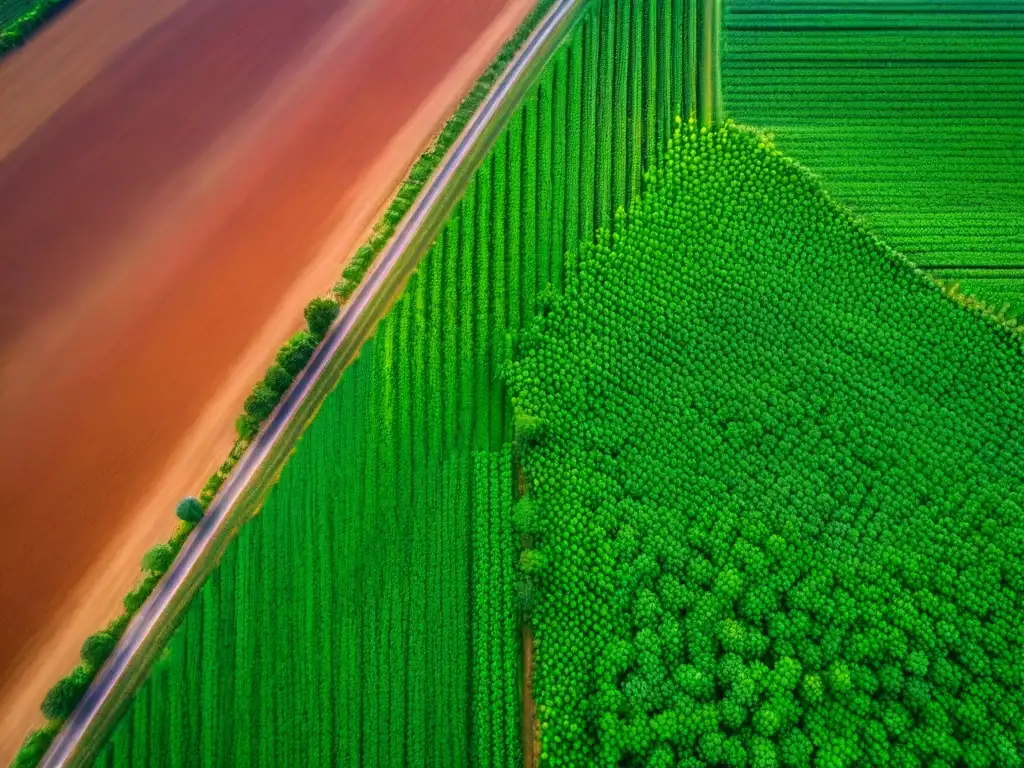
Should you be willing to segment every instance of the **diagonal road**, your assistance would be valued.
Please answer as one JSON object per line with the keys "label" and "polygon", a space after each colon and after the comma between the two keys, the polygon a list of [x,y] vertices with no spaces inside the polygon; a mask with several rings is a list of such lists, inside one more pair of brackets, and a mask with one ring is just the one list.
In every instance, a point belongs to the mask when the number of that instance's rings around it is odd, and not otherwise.
{"label": "diagonal road", "polygon": [[42,763],[46,768],[87,763],[118,715],[174,627],[175,622],[241,523],[257,509],[267,490],[272,486],[298,439],[326,397],[427,250],[476,169],[490,149],[535,76],[559,44],[585,0],[560,0],[546,15],[445,158],[312,359],[250,447],[169,570],[132,623],[80,703],[54,741]]}
{"label": "diagonal road", "polygon": [[534,0],[176,0],[85,0],[74,3],[25,47],[0,60],[0,334],[0,617],[0,764],[8,763],[28,729],[42,722],[38,706],[48,688],[77,662],[82,639],[120,613],[121,598],[133,587],[144,551],[171,535],[176,500],[197,490],[223,461],[234,439],[233,419],[280,344],[301,325],[304,303],[330,287],[415,159],[531,7]]}

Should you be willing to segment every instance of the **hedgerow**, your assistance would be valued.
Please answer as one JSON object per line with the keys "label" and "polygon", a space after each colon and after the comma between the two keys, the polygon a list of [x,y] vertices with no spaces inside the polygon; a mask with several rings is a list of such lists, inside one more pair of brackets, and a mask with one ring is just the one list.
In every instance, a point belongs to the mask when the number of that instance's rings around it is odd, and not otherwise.
{"label": "hedgerow", "polygon": [[709,132],[687,123],[676,132],[663,168],[648,176],[647,192],[594,247],[585,247],[561,297],[523,335],[509,378],[514,408],[545,424],[541,438],[523,444],[523,464],[539,519],[533,545],[544,558],[544,568],[533,568],[537,699],[545,766],[1018,766],[1022,764],[1024,592],[1024,368],[1019,333],[957,304],[829,200],[810,176],[756,135],[731,125]]}

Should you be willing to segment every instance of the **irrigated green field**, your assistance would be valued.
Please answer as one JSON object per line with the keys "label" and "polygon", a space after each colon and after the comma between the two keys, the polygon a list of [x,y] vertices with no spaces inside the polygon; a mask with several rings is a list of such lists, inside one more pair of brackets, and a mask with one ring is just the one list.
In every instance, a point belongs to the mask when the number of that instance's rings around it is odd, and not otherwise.
{"label": "irrigated green field", "polygon": [[586,240],[641,188],[646,164],[662,156],[675,113],[691,111],[683,75],[687,46],[683,3],[594,1],[513,118],[411,282],[309,428],[261,513],[247,525],[199,596],[104,750],[97,765],[440,765],[509,766],[521,763],[519,616],[513,579],[520,544],[509,523],[513,498],[510,407],[500,372],[545,287],[562,285],[568,249]]}
{"label": "irrigated green field", "polygon": [[38,0],[0,0],[0,29],[2,29],[12,21],[31,9],[36,5]]}
{"label": "irrigated green field", "polygon": [[726,5],[723,81],[726,109],[734,119],[772,133],[779,148],[817,173],[826,189],[847,205],[887,242],[920,266],[942,267],[944,276],[978,274],[983,268],[1014,269],[1015,289],[973,280],[963,283],[993,303],[1009,301],[1019,309],[1024,291],[1024,4],[1011,0],[843,0],[730,0]]}
{"label": "irrigated green field", "polygon": [[1024,367],[1020,334],[953,304],[936,285],[860,227],[800,168],[752,134],[728,126],[710,133],[685,130],[673,140],[667,164],[610,237],[584,249],[560,299],[525,332],[509,383],[518,417],[535,431],[522,460],[535,510],[536,655],[536,693],[545,763],[549,768],[712,766],[1020,766],[1024,744]]}

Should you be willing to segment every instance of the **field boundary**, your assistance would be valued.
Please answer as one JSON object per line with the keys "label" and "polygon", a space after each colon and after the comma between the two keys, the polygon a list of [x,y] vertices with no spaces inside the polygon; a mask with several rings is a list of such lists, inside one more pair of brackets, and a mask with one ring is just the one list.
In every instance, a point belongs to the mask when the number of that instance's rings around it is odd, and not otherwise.
{"label": "field boundary", "polygon": [[486,156],[533,81],[564,38],[588,0],[557,0],[537,25],[430,178],[393,235],[327,333],[323,341],[232,472],[173,563],[136,616],[53,741],[40,764],[49,767],[89,764],[174,629],[179,618],[242,524],[255,514],[307,427],[342,374],[427,251],[479,165]]}

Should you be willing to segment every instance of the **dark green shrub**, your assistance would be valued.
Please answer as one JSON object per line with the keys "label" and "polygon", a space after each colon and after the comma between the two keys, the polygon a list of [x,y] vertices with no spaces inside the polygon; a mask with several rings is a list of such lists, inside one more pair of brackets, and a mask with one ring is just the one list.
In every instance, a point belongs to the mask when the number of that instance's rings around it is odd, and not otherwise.
{"label": "dark green shrub", "polygon": [[278,352],[275,359],[278,364],[286,371],[293,376],[297,375],[305,366],[315,350],[317,342],[309,331],[304,330],[295,334]]}
{"label": "dark green shrub", "polygon": [[98,669],[106,660],[115,646],[117,641],[115,637],[105,632],[98,632],[88,637],[84,642],[80,650],[80,657],[84,663],[94,669]]}
{"label": "dark green shrub", "polygon": [[536,590],[532,580],[524,574],[520,574],[515,583],[516,597],[516,605],[519,611],[524,615],[529,615],[534,607]]}
{"label": "dark green shrub", "polygon": [[179,519],[187,523],[198,523],[202,518],[205,511],[203,505],[195,497],[188,497],[179,502],[176,508],[176,514]]}
{"label": "dark green shrub", "polygon": [[279,397],[286,391],[293,381],[293,376],[286,371],[283,367],[275,363],[266,372],[263,382],[270,390],[276,393]]}
{"label": "dark green shrub", "polygon": [[535,501],[529,497],[523,497],[516,504],[513,510],[513,526],[517,533],[521,535],[533,535],[539,532],[539,511]]}
{"label": "dark green shrub", "polygon": [[33,33],[71,1],[72,0],[38,0],[35,5],[5,26],[0,27],[0,55],[21,46]]}
{"label": "dark green shrub", "polygon": [[339,312],[340,306],[338,302],[332,299],[321,297],[316,297],[305,308],[304,315],[310,332],[316,339],[323,339]]}
{"label": "dark green shrub", "polygon": [[145,553],[142,559],[142,570],[157,573],[163,573],[167,571],[174,559],[174,554],[169,546],[165,544],[158,544]]}
{"label": "dark green shrub", "polygon": [[[200,495],[201,501],[204,505],[208,505],[209,501],[213,499],[219,489],[223,484],[226,478],[226,474],[222,474],[220,471],[210,477],[204,486]],[[239,418],[244,418],[248,419],[249,417],[245,416]],[[236,430],[237,428],[237,419],[236,421]]]}
{"label": "dark green shrub", "polygon": [[543,570],[546,564],[546,558],[544,554],[538,550],[532,549],[525,549],[520,554],[520,568],[525,574],[532,575],[539,573]]}
{"label": "dark green shrub", "polygon": [[269,388],[261,380],[254,388],[244,402],[243,407],[246,413],[258,422],[265,420],[273,411],[280,399],[280,395]]}
{"label": "dark green shrub", "polygon": [[120,639],[124,632],[130,620],[130,616],[125,613],[110,622],[103,631],[116,639]]}
{"label": "dark green shrub", "polygon": [[132,616],[138,611],[154,590],[160,578],[160,574],[151,573],[130,592],[123,599],[123,605],[128,615]]}
{"label": "dark green shrub", "polygon": [[25,740],[22,746],[12,762],[9,768],[35,768],[42,759],[59,729],[59,723],[51,723],[31,733]]}
{"label": "dark green shrub", "polygon": [[256,436],[259,430],[259,422],[255,419],[247,414],[242,414],[236,419],[235,426],[236,432],[241,440],[250,441]]}
{"label": "dark green shrub", "polygon": [[513,428],[516,440],[519,444],[524,444],[535,441],[543,435],[545,428],[543,421],[538,417],[516,410],[513,420]]}
{"label": "dark green shrub", "polygon": [[343,269],[342,275],[344,280],[351,285],[351,289],[349,293],[353,292],[364,271],[362,267],[354,263],[351,263]]}
{"label": "dark green shrub", "polygon": [[188,537],[194,528],[196,524],[181,521],[168,541],[167,545],[176,556],[183,546]]}
{"label": "dark green shrub", "polygon": [[347,300],[354,291],[357,284],[343,277],[343,279],[335,283],[332,290],[335,296],[341,301]]}
{"label": "dark green shrub", "polygon": [[44,698],[41,707],[42,712],[49,720],[62,720],[67,718],[72,712],[86,690],[90,681],[90,676],[84,668],[80,666],[74,669],[71,673],[58,681],[48,692]]}
{"label": "dark green shrub", "polygon": [[363,268],[368,267],[372,262],[375,254],[372,248],[368,245],[364,245],[357,250],[351,262],[352,264],[356,264]]}

